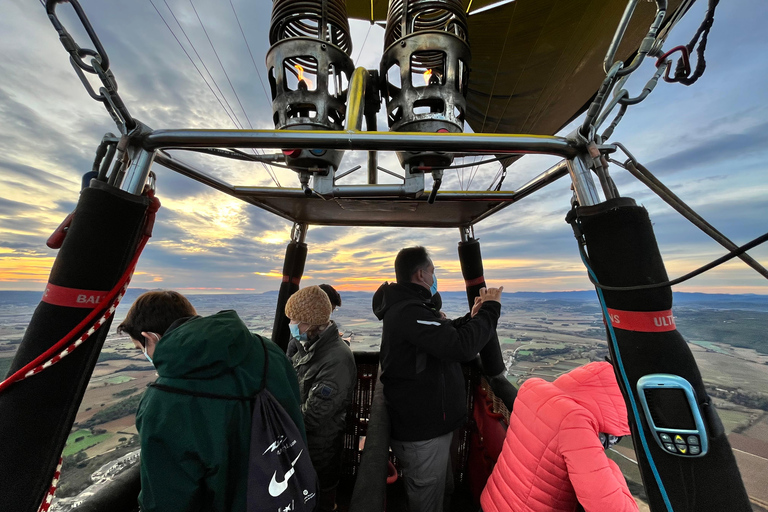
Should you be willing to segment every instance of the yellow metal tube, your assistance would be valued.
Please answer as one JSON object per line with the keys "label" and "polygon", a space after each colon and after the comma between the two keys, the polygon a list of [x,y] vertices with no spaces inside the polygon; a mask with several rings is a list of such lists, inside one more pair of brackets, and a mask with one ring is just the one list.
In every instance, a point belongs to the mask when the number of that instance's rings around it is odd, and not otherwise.
{"label": "yellow metal tube", "polygon": [[365,107],[365,94],[369,73],[364,67],[357,67],[353,73],[348,92],[345,131],[361,131]]}

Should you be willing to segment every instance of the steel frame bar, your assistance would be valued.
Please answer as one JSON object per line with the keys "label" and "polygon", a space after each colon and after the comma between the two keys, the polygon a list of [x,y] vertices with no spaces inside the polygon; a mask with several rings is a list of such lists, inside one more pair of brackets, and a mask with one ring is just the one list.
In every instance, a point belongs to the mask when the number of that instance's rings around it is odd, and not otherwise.
{"label": "steel frame bar", "polygon": [[[273,198],[283,197],[288,198],[307,198],[301,188],[285,188],[242,186],[236,186],[212,176],[164,153],[158,152],[155,162],[203,184],[249,203],[291,221],[296,222],[293,218],[260,202],[259,199],[268,197]],[[501,203],[496,207],[489,210],[475,219],[473,225],[506,207],[532,194],[568,174],[568,161],[563,160],[545,171],[515,191],[493,192],[485,192],[447,191],[438,193],[436,200],[461,201],[493,201]],[[390,197],[401,198],[405,197],[402,185],[352,185],[348,186],[336,186],[333,190],[333,197],[354,197],[359,198]],[[426,195],[419,199],[407,198],[411,200],[426,200]]]}
{"label": "steel frame bar", "polygon": [[293,148],[309,149],[316,148],[349,150],[408,151],[484,152],[491,154],[549,154],[566,158],[574,158],[578,153],[578,149],[563,137],[528,135],[431,133],[392,132],[259,130],[156,130],[143,138],[143,148],[149,151],[173,147],[178,149],[208,147],[233,148],[268,148],[272,149]]}

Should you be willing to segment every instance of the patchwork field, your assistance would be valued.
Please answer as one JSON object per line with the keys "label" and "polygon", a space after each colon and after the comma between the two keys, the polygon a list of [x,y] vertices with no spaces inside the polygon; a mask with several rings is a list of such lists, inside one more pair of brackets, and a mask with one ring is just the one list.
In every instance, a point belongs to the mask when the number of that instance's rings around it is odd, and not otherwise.
{"label": "patchwork field", "polygon": [[[690,346],[709,391],[717,388],[725,391],[714,399],[727,432],[731,433],[735,454],[749,493],[756,504],[768,502],[768,414],[753,405],[734,402],[736,390],[749,396],[768,396],[768,354],[764,347],[765,315],[740,314],[737,322],[723,323],[728,328],[708,329],[694,324],[706,320],[710,326],[719,322],[719,315],[734,315],[709,308],[704,315],[691,315],[694,306],[687,305],[683,317],[681,332],[690,336]],[[511,293],[504,305],[498,328],[509,379],[517,385],[532,377],[552,380],[578,366],[603,359],[608,353],[600,310],[596,303],[583,300],[516,299]],[[86,484],[94,467],[136,448],[135,408],[140,394],[156,377],[154,369],[134,347],[126,336],[118,336],[112,332],[106,342],[76,418],[78,426],[70,436],[65,455],[79,458],[62,477],[64,494],[74,495]],[[354,350],[374,350],[380,345],[381,323],[371,314],[369,294],[344,294],[344,306],[334,315]],[[201,314],[206,315],[224,309],[236,309],[251,330],[267,335],[271,332],[275,295],[253,296],[193,296],[193,303]],[[0,377],[4,376],[36,303],[25,309],[0,310]],[[622,469],[639,497],[643,493],[631,439],[625,439],[608,454]],[[451,319],[467,312],[466,295],[450,292],[443,295],[443,309]],[[725,342],[731,336],[738,336],[742,326],[751,343],[742,349]],[[121,305],[119,315],[127,310]]]}
{"label": "patchwork field", "polygon": [[72,433],[68,438],[62,455],[65,456],[71,455],[80,451],[103,442],[112,437],[113,433],[106,433],[95,435],[89,430],[79,430]]}

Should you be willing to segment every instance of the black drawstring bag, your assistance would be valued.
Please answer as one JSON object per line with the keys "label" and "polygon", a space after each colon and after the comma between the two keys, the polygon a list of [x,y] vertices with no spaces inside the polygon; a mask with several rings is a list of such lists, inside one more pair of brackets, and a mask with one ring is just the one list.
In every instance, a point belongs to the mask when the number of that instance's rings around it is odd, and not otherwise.
{"label": "black drawstring bag", "polygon": [[260,339],[264,353],[264,369],[260,388],[253,397],[236,397],[181,389],[154,383],[151,386],[164,391],[207,398],[248,401],[252,404],[252,418],[247,491],[247,512],[313,512],[316,506],[318,485],[317,476],[311,461],[307,447],[298,427],[283,407],[266,388],[269,357],[265,343]]}
{"label": "black drawstring bag", "polygon": [[317,502],[317,476],[311,462],[307,446],[294,422],[285,410],[268,390],[264,389],[255,397],[253,413],[248,479],[247,512],[275,512],[313,511]]}
{"label": "black drawstring bag", "polygon": [[268,375],[268,355],[266,345],[259,337],[264,351],[265,361],[261,386],[252,402],[252,420],[247,492],[247,512],[311,512],[316,508],[318,487],[317,475],[311,462],[307,446],[295,422],[269,391],[265,389]]}

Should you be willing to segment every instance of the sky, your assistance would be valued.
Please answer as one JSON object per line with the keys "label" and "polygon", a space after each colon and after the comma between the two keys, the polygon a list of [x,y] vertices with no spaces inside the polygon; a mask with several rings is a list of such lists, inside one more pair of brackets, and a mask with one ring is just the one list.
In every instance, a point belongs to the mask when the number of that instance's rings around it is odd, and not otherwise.
{"label": "sky", "polygon": [[[738,245],[768,232],[768,30],[768,3],[762,0],[730,0],[719,5],[707,49],[707,72],[693,87],[661,83],[645,102],[630,108],[611,140],[619,140],[665,184]],[[90,169],[102,134],[117,130],[102,105],[88,97],[40,3],[30,0],[0,1],[0,147],[0,290],[43,290],[56,253],[45,246],[46,239],[77,202],[81,175]],[[152,0],[205,76],[206,71],[178,26],[182,26],[235,114],[228,113],[186,56],[150,1],[80,0],[108,54],[121,95],[133,116],[153,128],[234,128],[234,122],[272,130],[271,109],[258,74],[264,79],[270,1],[193,1],[221,61],[220,66],[189,0]],[[155,165],[161,204],[154,235],[141,258],[131,286],[142,288],[167,288],[190,292],[262,292],[278,289],[291,223]],[[488,284],[510,291],[558,291],[591,289],[570,228],[564,221],[571,195],[567,178],[477,224]],[[399,248],[423,244],[432,253],[441,290],[463,289],[457,254],[458,230],[312,227],[308,231],[309,254],[302,285],[330,283],[345,291],[374,291],[382,281],[394,279],[392,263]],[[622,195],[632,197],[648,209],[670,278],[684,274],[727,252],[615,165],[611,171]],[[676,287],[675,291],[768,294],[768,281],[737,259]],[[180,158],[234,184],[267,186],[273,182],[263,167],[185,154]],[[355,65],[377,70],[383,46],[383,29],[355,20],[351,25]],[[510,168],[503,190],[514,190],[556,162],[557,158],[526,156]],[[665,48],[687,43],[703,18],[706,2],[700,0],[669,35]],[[68,4],[58,8],[63,21],[83,47],[86,40]],[[638,93],[654,69],[649,61],[634,74],[627,87]],[[447,173],[442,189],[457,190],[468,182],[469,171]],[[473,187],[490,185],[499,168],[491,164],[477,170]],[[275,176],[283,186],[298,186],[297,176],[289,170],[275,169]],[[341,171],[363,161],[364,154],[347,154]],[[749,254],[768,266],[768,247],[758,247]],[[383,155],[382,165],[400,172],[395,156]],[[250,47],[250,54],[238,26],[238,18]],[[362,182],[363,173],[346,182]]]}

